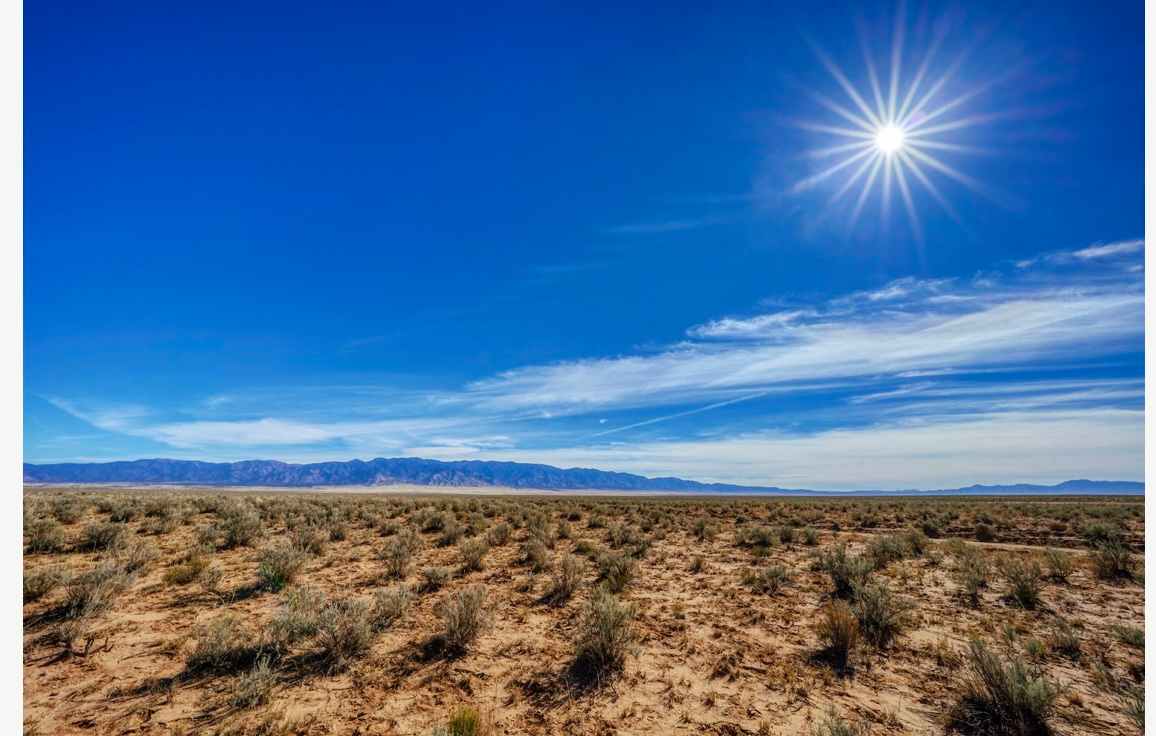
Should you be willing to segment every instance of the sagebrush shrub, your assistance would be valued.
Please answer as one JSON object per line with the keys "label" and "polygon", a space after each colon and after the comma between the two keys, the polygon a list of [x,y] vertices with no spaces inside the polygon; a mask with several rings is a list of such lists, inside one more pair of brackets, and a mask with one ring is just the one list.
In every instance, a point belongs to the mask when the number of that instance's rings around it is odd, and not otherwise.
{"label": "sagebrush shrub", "polygon": [[461,566],[463,571],[481,571],[483,564],[483,559],[489,550],[489,548],[485,541],[475,538],[462,541],[459,545],[459,552],[461,559]]}
{"label": "sagebrush shrub", "polygon": [[387,629],[403,616],[412,601],[412,595],[407,587],[396,586],[392,588],[376,591],[373,596],[371,610],[371,620],[374,630],[379,631]]}
{"label": "sagebrush shrub", "polygon": [[63,576],[58,569],[41,569],[25,573],[23,577],[23,602],[27,603],[39,600],[56,588],[62,582]]}
{"label": "sagebrush shrub", "polygon": [[53,519],[36,519],[29,523],[25,530],[28,539],[26,550],[31,553],[53,553],[61,551],[65,544],[65,533],[63,527]]}
{"label": "sagebrush shrub", "polygon": [[380,555],[384,563],[386,577],[393,579],[404,579],[408,573],[410,563],[415,553],[420,547],[420,539],[410,529],[406,529],[389,538]]}
{"label": "sagebrush shrub", "polygon": [[603,589],[598,589],[592,596],[584,616],[579,625],[575,641],[575,652],[572,671],[583,680],[597,682],[621,670],[635,635],[632,624],[635,614],[634,609]]}
{"label": "sagebrush shrub", "polygon": [[951,714],[951,724],[954,729],[967,733],[1006,736],[1036,736],[1052,733],[1049,723],[1060,688],[1052,683],[1040,672],[1031,668],[1017,657],[1006,661],[990,650],[980,640],[971,640],[968,654],[968,674],[964,679],[958,700]]}
{"label": "sagebrush shrub", "polygon": [[260,555],[257,574],[260,588],[276,592],[281,590],[294,581],[307,559],[307,554],[290,543],[282,543],[266,548]]}
{"label": "sagebrush shrub", "polygon": [[909,616],[910,606],[894,596],[886,584],[877,580],[857,589],[854,594],[852,608],[855,614],[862,637],[875,647],[882,649],[888,647],[907,625]]}
{"label": "sagebrush shrub", "polygon": [[127,588],[132,581],[132,577],[115,561],[105,560],[92,569],[73,577],[65,587],[65,600],[61,612],[65,618],[86,618],[101,613],[110,608],[115,598]]}
{"label": "sagebrush shrub", "polygon": [[861,557],[854,557],[847,554],[846,544],[840,544],[831,549],[821,550],[817,559],[818,568],[827,573],[830,577],[834,587],[834,596],[841,598],[849,598],[856,587],[860,587],[865,584],[874,567],[871,560]]}
{"label": "sagebrush shrub", "polygon": [[623,592],[634,576],[635,560],[623,552],[605,552],[598,558],[599,574],[599,579],[611,593],[619,593]]}
{"label": "sagebrush shrub", "polygon": [[457,655],[464,653],[485,627],[487,618],[484,606],[487,593],[484,585],[473,585],[451,594],[442,604],[439,611],[443,627],[440,640],[448,654]]}
{"label": "sagebrush shrub", "polygon": [[363,600],[352,598],[344,598],[329,602],[320,613],[315,640],[323,660],[331,671],[344,669],[352,661],[367,652],[373,640],[374,630],[370,604]]}
{"label": "sagebrush shrub", "polygon": [[96,522],[85,527],[81,546],[85,549],[94,551],[112,549],[125,543],[128,535],[128,528],[124,523],[114,522]]}
{"label": "sagebrush shrub", "polygon": [[582,570],[582,564],[579,558],[571,554],[565,554],[561,558],[552,578],[549,590],[546,597],[552,605],[561,605],[567,601],[577,589],[581,582]]}
{"label": "sagebrush shrub", "polygon": [[1008,600],[1018,606],[1028,610],[1035,610],[1039,605],[1043,574],[1038,562],[1034,559],[1028,560],[1009,556],[1002,559],[1000,563],[1000,569],[1009,586],[1008,595]]}
{"label": "sagebrush shrub", "polygon": [[201,627],[196,634],[196,645],[186,658],[186,670],[193,673],[206,672],[233,672],[252,665],[259,653],[251,633],[247,631],[235,615],[227,614],[216,619]]}

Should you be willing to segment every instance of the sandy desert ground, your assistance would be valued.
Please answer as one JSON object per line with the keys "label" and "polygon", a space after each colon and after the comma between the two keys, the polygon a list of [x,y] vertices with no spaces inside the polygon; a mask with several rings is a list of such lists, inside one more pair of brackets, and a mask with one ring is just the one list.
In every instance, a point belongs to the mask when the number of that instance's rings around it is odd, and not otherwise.
{"label": "sandy desert ground", "polygon": [[24,722],[26,734],[823,734],[1138,734],[1143,717],[1143,504],[1141,498],[812,499],[451,494],[227,492],[220,489],[25,488]]}

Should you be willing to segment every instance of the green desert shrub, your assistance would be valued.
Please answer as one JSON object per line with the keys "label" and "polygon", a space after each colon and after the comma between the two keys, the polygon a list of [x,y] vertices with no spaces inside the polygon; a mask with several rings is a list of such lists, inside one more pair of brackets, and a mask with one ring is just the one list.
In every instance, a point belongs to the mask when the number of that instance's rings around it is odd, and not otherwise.
{"label": "green desert shrub", "polygon": [[1136,567],[1134,557],[1124,542],[1118,539],[1097,543],[1091,556],[1094,570],[1098,578],[1105,580],[1112,580],[1132,577]]}
{"label": "green desert shrub", "polygon": [[980,542],[992,542],[996,540],[996,534],[994,529],[990,524],[984,523],[977,523],[975,526],[974,533],[975,539]]}
{"label": "green desert shrub", "polygon": [[112,549],[125,543],[128,535],[128,528],[124,523],[114,522],[98,522],[86,526],[83,532],[81,547],[86,550],[95,551]]}
{"label": "green desert shrub", "polygon": [[170,566],[164,573],[163,580],[167,585],[185,585],[197,580],[202,573],[208,566],[210,562],[209,558],[201,549],[197,548],[190,552],[186,557]]}
{"label": "green desert shrub", "polygon": [[65,533],[63,527],[56,520],[44,518],[31,521],[26,527],[27,545],[26,549],[30,553],[53,553],[61,551],[65,544]]}
{"label": "green desert shrub", "polygon": [[950,724],[954,730],[971,734],[991,734],[995,736],[1038,736],[1053,733],[1049,723],[1060,688],[1047,679],[1042,673],[1034,669],[1018,658],[1006,660],[990,650],[979,640],[972,640],[969,645],[967,674],[964,678],[958,699],[950,715]]}
{"label": "green desert shrub", "polygon": [[568,601],[581,583],[582,571],[582,564],[579,558],[571,554],[564,554],[560,560],[554,572],[546,598],[553,605],[561,605]]}
{"label": "green desert shrub", "polygon": [[320,655],[330,671],[344,670],[351,661],[365,654],[372,644],[374,631],[371,605],[366,601],[355,598],[343,598],[328,602],[318,617],[317,632],[315,638]]}
{"label": "green desert shrub", "polygon": [[1043,574],[1039,564],[1035,559],[1025,559],[1009,556],[1002,559],[1000,563],[1000,570],[1007,582],[1009,587],[1007,597],[1010,602],[1022,608],[1029,610],[1034,610],[1039,606]]}
{"label": "green desert shrub", "polygon": [[874,566],[871,560],[861,557],[852,556],[848,554],[846,545],[840,544],[831,549],[821,550],[817,559],[817,568],[828,574],[834,587],[834,595],[839,598],[849,598],[856,587],[860,587],[865,584]]}
{"label": "green desert shrub", "polygon": [[882,581],[875,581],[858,588],[854,593],[852,607],[858,622],[858,628],[863,638],[875,647],[882,649],[888,647],[907,625],[909,618],[910,606],[898,599]]}
{"label": "green desert shrub", "polygon": [[487,595],[485,585],[472,585],[451,594],[439,607],[439,614],[442,620],[442,630],[439,639],[446,653],[452,656],[465,653],[487,624],[488,618],[484,607]]}
{"label": "green desert shrub", "polygon": [[605,552],[598,558],[599,580],[611,593],[622,593],[634,577],[635,563],[633,558],[622,552]]}
{"label": "green desert shrub", "polygon": [[1074,571],[1074,565],[1071,555],[1054,548],[1048,547],[1045,551],[1044,558],[1047,569],[1048,577],[1055,582],[1066,583]]}
{"label": "green desert shrub", "polygon": [[371,610],[371,622],[375,631],[383,631],[391,626],[402,617],[412,601],[412,595],[408,589],[402,586],[396,586],[391,588],[377,591],[373,594]]}
{"label": "green desert shrub", "polygon": [[463,571],[481,571],[483,564],[483,560],[489,549],[487,543],[481,539],[474,538],[462,541],[459,545],[459,552],[461,559],[461,567]]}
{"label": "green desert shrub", "polygon": [[305,563],[308,555],[303,551],[290,543],[281,543],[265,548],[261,553],[259,560],[257,574],[260,588],[276,592],[281,590],[293,582]]}
{"label": "green desert shrub", "polygon": [[635,636],[632,623],[635,615],[634,609],[603,589],[598,589],[591,598],[578,628],[575,639],[575,654],[571,671],[581,679],[588,682],[600,682],[610,675],[621,671]]}
{"label": "green desert shrub", "polygon": [[1122,643],[1131,647],[1143,650],[1145,637],[1143,628],[1128,626],[1117,626],[1112,630],[1117,639]]}
{"label": "green desert shrub", "polygon": [[63,576],[59,570],[52,568],[43,568],[38,570],[25,573],[23,577],[23,602],[27,603],[39,600],[56,588],[62,582]]}
{"label": "green desert shrub", "polygon": [[549,564],[548,551],[546,546],[540,539],[532,538],[521,544],[520,555],[520,559],[522,563],[528,565],[533,573],[545,571]]}
{"label": "green desert shrub", "polygon": [[743,571],[741,580],[742,584],[750,588],[755,592],[770,595],[777,593],[788,581],[789,577],[786,568],[781,565],[770,565],[765,567],[748,568]]}

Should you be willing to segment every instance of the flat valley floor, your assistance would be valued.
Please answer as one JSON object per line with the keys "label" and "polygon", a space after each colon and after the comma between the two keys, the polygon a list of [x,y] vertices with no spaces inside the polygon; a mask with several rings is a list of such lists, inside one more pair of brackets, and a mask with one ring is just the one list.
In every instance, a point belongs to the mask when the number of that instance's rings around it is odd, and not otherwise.
{"label": "flat valley floor", "polygon": [[876,499],[367,494],[35,487],[24,489],[24,718],[26,734],[715,734],[1139,734],[1143,717],[1143,499],[1139,497]]}

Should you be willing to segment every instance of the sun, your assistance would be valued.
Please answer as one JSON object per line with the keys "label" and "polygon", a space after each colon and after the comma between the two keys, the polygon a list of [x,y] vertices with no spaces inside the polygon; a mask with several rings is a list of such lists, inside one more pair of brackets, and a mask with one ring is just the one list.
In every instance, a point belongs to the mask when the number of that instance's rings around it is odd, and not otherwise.
{"label": "sun", "polygon": [[982,79],[958,89],[956,83],[968,49],[941,62],[938,56],[947,28],[933,38],[922,54],[904,54],[906,30],[902,4],[891,33],[891,47],[887,62],[889,74],[883,79],[865,34],[860,35],[863,77],[857,85],[831,57],[813,42],[812,49],[843,95],[835,99],[813,85],[803,91],[830,114],[818,119],[793,121],[796,126],[826,139],[822,144],[802,153],[816,164],[814,173],[795,183],[791,191],[797,194],[828,185],[833,190],[825,206],[828,212],[845,197],[853,200],[848,228],[854,227],[868,200],[877,192],[883,220],[889,219],[893,196],[897,194],[916,238],[922,240],[922,227],[915,203],[916,194],[928,194],[955,222],[961,219],[936,180],[947,179],[996,202],[991,190],[943,158],[988,153],[988,149],[971,145],[969,130],[1011,115],[1011,111],[976,111],[969,109],[1004,78]]}
{"label": "sun", "polygon": [[902,149],[905,141],[905,131],[900,127],[893,124],[886,124],[878,128],[875,133],[874,142],[877,149],[885,155],[891,155],[896,153]]}

